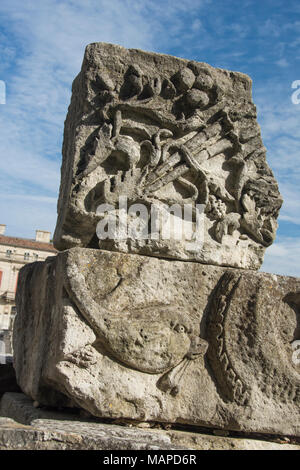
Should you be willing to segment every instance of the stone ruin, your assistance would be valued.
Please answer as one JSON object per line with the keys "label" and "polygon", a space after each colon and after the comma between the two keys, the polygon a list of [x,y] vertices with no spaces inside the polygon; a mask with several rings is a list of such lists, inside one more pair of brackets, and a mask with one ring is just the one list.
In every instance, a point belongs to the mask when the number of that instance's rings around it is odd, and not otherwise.
{"label": "stone ruin", "polygon": [[[282,202],[275,179],[267,163],[251,93],[251,79],[244,74],[213,68],[207,64],[96,42],[86,48],[82,69],[73,84],[73,92],[65,127],[57,225],[54,240],[59,255],[22,267],[17,290],[17,315],[14,328],[14,364],[18,382],[24,393],[41,404],[56,407],[66,406],[83,408],[95,417],[173,423],[241,431],[300,436],[300,361],[295,360],[295,343],[299,339],[300,279],[257,272],[261,265],[266,248],[274,241],[278,215]],[[97,229],[105,214],[97,209],[104,203],[118,221],[124,220],[124,209],[119,206],[121,197],[126,197],[128,206],[159,207],[164,215],[163,224],[178,216],[168,212],[167,207],[192,207],[188,224],[194,234],[201,230],[201,244],[182,238],[163,238],[159,230],[155,237],[137,237],[135,231],[128,232],[125,237],[99,237]],[[197,206],[202,207],[200,227],[194,220]],[[152,212],[142,228],[149,228]],[[125,220],[135,218],[125,214]]]}

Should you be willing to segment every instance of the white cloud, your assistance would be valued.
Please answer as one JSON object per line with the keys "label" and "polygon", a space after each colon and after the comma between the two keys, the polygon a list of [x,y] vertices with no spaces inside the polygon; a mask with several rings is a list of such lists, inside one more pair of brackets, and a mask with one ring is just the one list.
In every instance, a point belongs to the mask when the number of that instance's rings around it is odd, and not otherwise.
{"label": "white cloud", "polygon": [[299,124],[300,114],[300,105],[294,105],[291,101],[291,97],[293,90],[290,83],[279,83],[275,81],[272,83],[266,83],[264,88],[254,90],[255,99],[258,105],[258,118],[261,125],[263,141],[267,149],[267,159],[279,183],[279,187],[283,197],[284,203],[280,213],[280,220],[284,220],[296,224],[300,225],[300,187],[299,183],[300,177],[300,128]]}
{"label": "white cloud", "polygon": [[284,220],[300,226],[300,192],[299,183],[291,181],[280,182],[280,191],[283,197],[284,202],[280,213],[279,220]]}
{"label": "white cloud", "polygon": [[260,25],[259,29],[258,30],[260,35],[263,36],[273,37],[277,37],[281,34],[282,25],[280,25],[272,19],[268,18],[264,23],[265,24]]}
{"label": "white cloud", "polygon": [[36,229],[39,229],[49,231],[53,234],[56,221],[56,198],[47,197],[12,194],[5,195],[1,194],[2,207],[1,208],[1,223],[5,223],[7,226],[6,235],[30,238],[34,238],[34,233]]}
{"label": "white cloud", "polygon": [[274,63],[280,67],[284,68],[289,67],[290,64],[289,63],[286,58],[282,58],[278,60]]}
{"label": "white cloud", "polygon": [[191,27],[191,28],[194,32],[197,31],[201,30],[203,27],[202,23],[199,19],[195,19],[192,24]]}
{"label": "white cloud", "polygon": [[293,276],[300,277],[300,239],[296,238],[286,237],[281,237],[272,246],[267,249],[264,262],[262,266],[261,271],[284,275],[288,275]]}

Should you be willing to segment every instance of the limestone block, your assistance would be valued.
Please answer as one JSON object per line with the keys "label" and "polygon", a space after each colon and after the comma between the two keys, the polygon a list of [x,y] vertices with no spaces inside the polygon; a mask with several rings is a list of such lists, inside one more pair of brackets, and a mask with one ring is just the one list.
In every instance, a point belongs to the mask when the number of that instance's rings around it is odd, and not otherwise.
{"label": "limestone block", "polygon": [[[274,240],[277,226],[276,220],[282,201],[275,179],[267,163],[251,93],[251,79],[243,74],[211,67],[207,64],[103,43],[97,43],[87,46],[81,71],[73,83],[73,93],[65,125],[60,193],[58,205],[58,219],[54,239],[58,251],[74,247],[102,248],[112,251],[135,253],[173,259],[192,260],[214,265],[258,269],[262,263],[264,251]],[[102,204],[109,204],[121,219],[120,196],[126,197],[130,208],[138,203],[149,209],[146,224],[150,224],[153,218],[150,209],[153,205],[161,209],[176,204],[183,215],[185,206],[191,205],[193,213],[191,224],[194,236],[199,236],[200,228],[196,225],[194,209],[198,205],[204,209],[201,224],[201,243],[191,249],[189,239],[165,239],[158,230],[158,238],[137,238],[128,233],[122,238],[99,239],[96,234],[97,224],[104,218],[96,209]]]}
{"label": "limestone block", "polygon": [[89,249],[73,248],[46,260],[25,266],[20,273],[17,294],[17,313],[14,330],[14,364],[18,384],[28,396],[44,405],[81,407],[96,417],[179,423],[240,431],[293,435],[300,436],[300,377],[299,352],[295,349],[299,339],[300,279],[251,271],[136,255]]}

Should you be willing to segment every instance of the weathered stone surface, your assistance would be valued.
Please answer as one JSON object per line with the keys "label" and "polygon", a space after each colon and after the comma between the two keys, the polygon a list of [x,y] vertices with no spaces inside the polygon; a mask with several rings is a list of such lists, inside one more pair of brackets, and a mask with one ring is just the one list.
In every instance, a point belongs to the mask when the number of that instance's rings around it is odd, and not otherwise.
{"label": "weathered stone surface", "polygon": [[[65,126],[61,185],[58,207],[58,220],[54,239],[56,248],[60,250],[76,246],[97,248],[186,260],[194,260],[208,264],[256,269],[261,265],[265,249],[274,239],[277,226],[276,220],[282,202],[275,179],[266,162],[265,153],[256,119],[256,109],[252,101],[250,78],[244,74],[214,68],[208,65],[164,55],[145,52],[102,43],[95,43],[87,47],[81,71],[73,83],[73,94]],[[96,227],[102,216],[96,213],[98,206],[103,203],[111,204],[120,219],[122,214],[119,204],[119,195],[127,197],[129,206],[141,202],[148,208],[155,205],[161,208],[177,203],[181,210],[185,204],[202,204],[204,208],[203,231],[204,245],[191,249],[188,240],[166,239],[137,239],[130,234],[123,239],[99,240],[96,235]]]}
{"label": "weathered stone surface", "polygon": [[107,450],[218,450],[299,450],[300,446],[296,442],[292,445],[288,439],[275,439],[281,443],[248,438],[218,437],[211,435],[184,431],[151,429],[141,429],[135,426],[129,427],[123,427],[116,425],[83,420],[66,413],[56,413],[34,407],[32,401],[22,394],[6,394],[1,401],[0,414],[7,417],[0,417],[0,449],[19,449],[23,450],[38,449],[52,449]]}
{"label": "weathered stone surface", "polygon": [[[17,292],[17,315],[14,326],[14,366],[20,388],[39,405],[59,407],[81,408],[94,417],[123,420],[142,425],[156,422],[208,427],[218,435],[211,439],[226,439],[219,434],[226,431],[300,436],[300,361],[296,349],[299,339],[300,279],[254,272],[261,264],[266,247],[274,241],[278,213],[282,202],[275,179],[267,164],[251,93],[251,79],[242,74],[214,68],[206,64],[100,43],[87,46],[81,72],[74,81],[72,99],[65,126],[62,171],[55,244],[62,252],[56,257],[24,267],[20,273]],[[140,429],[132,445],[132,436],[90,422],[90,427],[65,443],[63,436],[60,445],[81,446],[84,432],[89,446],[96,446],[99,436],[100,448],[172,448],[182,448],[181,437],[175,442],[171,434],[151,435]],[[24,424],[46,427],[51,435],[76,430],[77,421],[48,420],[46,415],[33,420],[32,407],[27,404]],[[115,226],[107,239],[99,237],[99,226],[114,219],[135,227],[120,237]],[[184,220],[184,236],[164,237],[161,229],[182,219],[189,204],[190,220]],[[4,406],[9,417],[16,418],[21,403],[12,400]],[[163,219],[153,227],[153,207],[159,208]],[[199,446],[211,448],[217,441],[203,441]],[[92,431],[99,432],[96,440],[90,440]],[[142,220],[138,215],[144,208],[147,214]],[[204,209],[198,225],[199,205]],[[150,229],[150,237],[137,235]],[[194,239],[185,235],[192,232]]]}
{"label": "weathered stone surface", "polygon": [[[83,410],[72,408],[74,409],[68,409],[70,413],[63,413],[56,408],[47,409],[37,406],[37,403],[21,392],[17,393],[7,392],[2,397],[0,401],[0,416],[9,418],[20,424],[27,425],[32,425],[38,420],[57,420],[66,419],[69,421],[80,421],[80,412]],[[85,423],[90,420],[85,419]]]}
{"label": "weathered stone surface", "polygon": [[17,294],[17,312],[14,333],[14,363],[18,382],[24,392],[33,399],[45,405],[64,405],[81,407],[96,417],[133,419],[139,421],[155,421],[186,424],[233,430],[300,436],[300,366],[294,359],[294,343],[299,338],[300,279],[221,267],[98,250],[73,248],[43,262],[34,263],[23,268],[20,273]]}

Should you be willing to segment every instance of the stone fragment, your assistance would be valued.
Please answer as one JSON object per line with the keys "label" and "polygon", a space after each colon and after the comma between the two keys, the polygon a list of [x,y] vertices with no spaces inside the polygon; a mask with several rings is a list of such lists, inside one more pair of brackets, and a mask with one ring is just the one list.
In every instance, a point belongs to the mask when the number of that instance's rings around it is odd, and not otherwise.
{"label": "stone fragment", "polygon": [[214,84],[213,80],[210,76],[205,74],[200,74],[196,79],[194,85],[195,88],[201,90],[208,90],[212,89]]}
{"label": "stone fragment", "polygon": [[208,105],[209,101],[209,96],[204,92],[196,89],[192,89],[187,93],[187,97],[186,98],[189,105],[194,108],[198,106],[202,109],[206,107]]}
{"label": "stone fragment", "polygon": [[103,90],[112,91],[114,90],[114,84],[113,82],[105,71],[102,71],[101,74],[96,75],[95,84],[96,87],[98,87]]}
{"label": "stone fragment", "polygon": [[[275,179],[267,164],[259,126],[256,120],[256,109],[252,101],[250,78],[243,74],[211,67],[207,64],[101,43],[87,45],[81,72],[73,83],[73,94],[65,125],[58,217],[54,240],[57,250],[63,250],[73,247],[98,248],[174,259],[191,260],[206,264],[252,269],[260,268],[266,247],[274,241],[278,215],[282,202]],[[126,198],[128,210],[142,204],[146,211],[142,220],[141,236],[137,237],[132,219],[140,220],[137,214],[125,216],[120,197]],[[110,204],[110,216],[114,218],[117,227],[106,239],[99,237],[97,227],[108,220],[105,211],[97,210],[105,204]],[[121,237],[118,229],[124,217],[127,230]],[[164,228],[177,224],[175,232],[165,236]],[[153,207],[159,210],[160,220],[154,218]],[[188,205],[191,218],[184,219],[185,209]],[[171,208],[174,204],[177,211],[174,216]]]}
{"label": "stone fragment", "polygon": [[192,71],[188,68],[187,67],[178,71],[174,76],[172,80],[176,87],[179,92],[179,93],[183,93],[190,89],[193,85],[195,81],[195,76]]}
{"label": "stone fragment", "polygon": [[[55,244],[61,252],[55,257],[25,266],[20,272],[16,297],[17,311],[14,327],[14,364],[18,385],[32,400],[28,416],[41,416],[44,407],[81,409],[79,417],[108,419],[128,427],[149,425],[167,430],[177,425],[211,428],[225,443],[227,433],[258,433],[266,435],[300,436],[300,396],[299,343],[300,279],[257,273],[266,248],[274,241],[278,214],[282,201],[275,179],[267,164],[251,93],[251,80],[243,74],[214,68],[206,64],[99,43],[87,46],[81,72],[73,83],[73,94],[65,126],[62,171]],[[144,439],[148,431],[139,428],[134,442],[129,441],[132,434],[102,428],[99,440],[89,440],[90,447],[129,449],[182,448],[182,439],[175,445],[170,431],[157,438]],[[49,439],[81,449],[84,433],[68,434],[78,423],[72,423],[65,427],[46,419],[34,420],[39,441]],[[3,397],[9,417],[15,418],[21,405]],[[217,437],[208,443],[200,439],[199,446],[214,447]],[[32,430],[18,433],[26,440]],[[40,433],[40,425],[49,430],[48,434]]]}
{"label": "stone fragment", "polygon": [[214,266],[98,250],[73,248],[45,261],[28,265],[21,270],[17,296],[18,314],[15,321],[14,338],[14,363],[18,382],[25,393],[42,405],[81,407],[95,417],[151,422],[182,423],[219,429],[300,436],[300,373],[295,346],[299,337],[300,283],[299,279]]}

